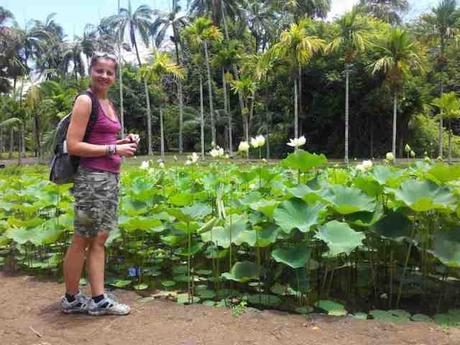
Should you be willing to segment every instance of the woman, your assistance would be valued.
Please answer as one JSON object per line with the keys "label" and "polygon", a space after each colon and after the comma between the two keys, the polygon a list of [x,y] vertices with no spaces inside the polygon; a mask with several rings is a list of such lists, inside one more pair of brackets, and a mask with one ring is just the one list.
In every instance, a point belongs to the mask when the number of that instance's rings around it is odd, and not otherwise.
{"label": "woman", "polygon": [[[114,107],[108,97],[108,90],[115,80],[117,67],[116,56],[104,53],[97,53],[92,58],[90,64],[90,90],[92,97],[84,93],[76,98],[67,135],[67,147],[69,154],[80,157],[80,163],[75,178],[74,186],[75,206],[74,234],[64,260],[64,274],[66,293],[61,302],[62,311],[66,313],[76,313],[87,312],[92,315],[101,315],[106,314],[125,315],[130,312],[129,306],[119,303],[115,299],[104,292],[105,243],[109,232],[117,226],[118,187],[121,156],[134,156],[138,142],[138,136],[130,133],[125,139],[117,140],[117,136],[121,129]],[[79,291],[79,282],[85,258],[86,254],[88,276],[91,287],[92,298],[87,297]],[[98,115],[87,140],[83,141],[92,108],[92,99],[97,100]]]}

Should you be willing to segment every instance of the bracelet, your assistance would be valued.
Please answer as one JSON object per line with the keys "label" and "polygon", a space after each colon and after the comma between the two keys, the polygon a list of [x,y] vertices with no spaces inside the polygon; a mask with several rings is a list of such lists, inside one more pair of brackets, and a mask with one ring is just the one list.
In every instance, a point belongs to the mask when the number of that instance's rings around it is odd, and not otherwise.
{"label": "bracelet", "polygon": [[106,153],[108,156],[112,156],[116,154],[117,150],[116,145],[110,144],[112,145],[107,145],[106,148]]}

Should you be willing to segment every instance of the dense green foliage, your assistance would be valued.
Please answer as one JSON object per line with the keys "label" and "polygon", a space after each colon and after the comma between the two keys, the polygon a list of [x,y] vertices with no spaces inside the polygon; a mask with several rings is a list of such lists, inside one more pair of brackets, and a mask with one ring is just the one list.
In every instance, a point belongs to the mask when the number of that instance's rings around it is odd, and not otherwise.
{"label": "dense green foliage", "polygon": [[[187,292],[178,296],[180,302],[204,300],[212,304],[228,297],[242,298],[252,304],[308,312],[315,306],[334,314],[343,314],[347,311],[369,311],[376,318],[407,318],[392,309],[403,308],[415,313],[430,313],[452,310],[442,317],[454,320],[454,308],[458,306],[460,255],[460,166],[420,161],[404,168],[397,168],[389,163],[373,166],[368,163],[345,169],[326,166],[327,157],[297,150],[278,164],[263,163],[252,165],[237,164],[221,159],[204,165],[200,162],[165,166],[152,162],[130,169],[122,175],[119,223],[119,231],[110,234],[107,247],[109,285],[143,290],[156,288]],[[72,233],[73,207],[68,185],[57,186],[45,181],[42,173],[30,171],[13,177],[11,171],[0,174],[0,265],[18,265],[22,268],[59,273],[64,252]],[[391,309],[388,314],[376,309]]]}
{"label": "dense green foliage", "polygon": [[[204,141],[207,151],[213,141],[230,153],[235,151],[240,141],[259,134],[268,137],[266,148],[271,157],[284,157],[288,138],[306,136],[309,150],[324,153],[331,157],[381,157],[393,148],[398,156],[404,156],[404,147],[408,142],[417,155],[447,155],[450,145],[453,157],[458,156],[458,108],[448,117],[432,102],[445,92],[458,93],[460,49],[455,36],[459,29],[459,10],[455,0],[442,0],[432,10],[404,23],[401,18],[410,8],[407,1],[388,2],[364,0],[352,11],[333,21],[323,21],[330,9],[330,1],[191,1],[185,13],[177,1],[172,1],[171,13],[156,12],[146,5],[135,8],[120,9],[119,13],[88,25],[81,37],[68,38],[51,14],[45,21],[32,20],[24,28],[14,22],[14,15],[0,6],[0,155],[6,151],[34,152],[41,157],[48,151],[56,122],[70,110],[74,96],[87,86],[87,62],[95,50],[112,51],[127,57],[126,51],[131,50],[136,59],[122,62],[122,102],[118,83],[112,90],[111,96],[119,107],[123,106],[126,130],[142,133],[142,152],[159,151],[162,143],[160,129],[164,123],[164,147],[166,151],[200,151],[200,84],[203,91]],[[157,59],[163,55],[154,53],[144,56],[142,46],[154,43],[156,49],[167,51],[171,61]],[[144,83],[145,74],[138,71],[156,65],[161,75],[147,80],[147,93]],[[177,68],[184,72],[185,79],[178,79]],[[172,61],[178,65],[172,70]]]}

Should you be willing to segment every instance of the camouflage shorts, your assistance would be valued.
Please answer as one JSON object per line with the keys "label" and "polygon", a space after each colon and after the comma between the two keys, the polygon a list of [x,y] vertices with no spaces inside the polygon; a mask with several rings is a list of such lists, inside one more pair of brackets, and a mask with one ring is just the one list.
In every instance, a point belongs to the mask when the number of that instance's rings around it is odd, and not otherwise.
{"label": "camouflage shorts", "polygon": [[119,192],[119,175],[114,173],[102,171],[96,171],[79,167],[74,180],[73,194],[75,198],[75,203],[74,208],[75,212],[74,221],[75,232],[81,236],[86,237],[95,237],[99,231],[110,231],[117,228],[118,190]]}

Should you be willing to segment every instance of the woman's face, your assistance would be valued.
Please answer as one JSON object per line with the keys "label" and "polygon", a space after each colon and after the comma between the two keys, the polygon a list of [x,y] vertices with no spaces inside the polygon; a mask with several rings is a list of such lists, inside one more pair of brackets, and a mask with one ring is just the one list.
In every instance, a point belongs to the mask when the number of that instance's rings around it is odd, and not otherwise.
{"label": "woman's face", "polygon": [[91,86],[99,90],[106,90],[112,85],[115,80],[116,74],[116,63],[112,59],[106,58],[99,58],[96,62],[92,67],[90,73],[91,71]]}

